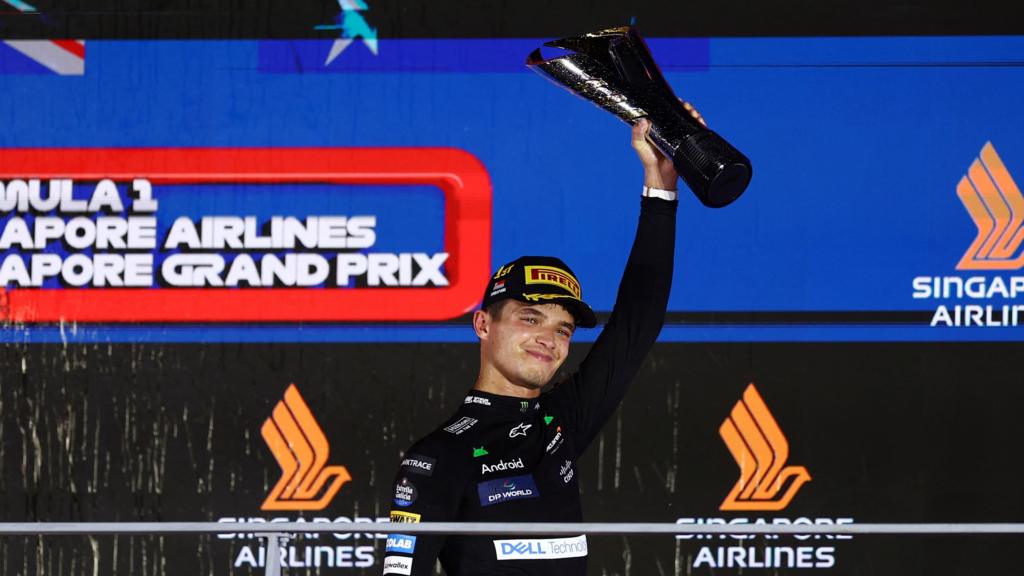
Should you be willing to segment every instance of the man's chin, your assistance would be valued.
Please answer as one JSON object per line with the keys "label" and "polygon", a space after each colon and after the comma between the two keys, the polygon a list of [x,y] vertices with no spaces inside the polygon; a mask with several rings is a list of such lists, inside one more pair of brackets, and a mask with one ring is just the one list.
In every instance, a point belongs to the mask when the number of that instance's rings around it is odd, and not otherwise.
{"label": "man's chin", "polygon": [[523,375],[516,383],[518,386],[532,390],[539,390],[545,386],[550,381],[550,377],[545,377],[537,375]]}
{"label": "man's chin", "polygon": [[548,362],[536,361],[532,363],[525,363],[520,365],[525,370],[520,374],[525,386],[527,382],[531,388],[541,388],[548,384],[557,372],[557,368],[562,364],[558,360]]}

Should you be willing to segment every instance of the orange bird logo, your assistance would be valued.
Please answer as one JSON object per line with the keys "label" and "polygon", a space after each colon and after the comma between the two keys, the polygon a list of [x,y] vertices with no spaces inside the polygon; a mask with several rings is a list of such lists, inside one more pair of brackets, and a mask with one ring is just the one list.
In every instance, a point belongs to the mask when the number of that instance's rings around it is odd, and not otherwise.
{"label": "orange bird logo", "polygon": [[958,270],[1015,270],[1024,267],[1024,254],[1015,255],[1024,240],[1024,198],[991,142],[987,142],[957,186],[957,194],[978,229],[978,234],[957,265]]}
{"label": "orange bird logo", "polygon": [[344,484],[352,479],[345,466],[326,466],[329,455],[329,444],[319,425],[295,385],[291,384],[273,410],[272,416],[265,421],[261,429],[262,436],[281,468],[281,477],[261,506],[261,510],[303,510],[312,511],[324,509]]}
{"label": "orange bird logo", "polygon": [[[740,477],[721,505],[719,510],[746,511],[777,511],[785,508],[802,485],[812,479],[804,466],[785,466],[789,453],[788,442],[754,385],[750,384],[720,427],[719,432],[740,469]],[[783,487],[788,484],[788,488],[783,493]]]}

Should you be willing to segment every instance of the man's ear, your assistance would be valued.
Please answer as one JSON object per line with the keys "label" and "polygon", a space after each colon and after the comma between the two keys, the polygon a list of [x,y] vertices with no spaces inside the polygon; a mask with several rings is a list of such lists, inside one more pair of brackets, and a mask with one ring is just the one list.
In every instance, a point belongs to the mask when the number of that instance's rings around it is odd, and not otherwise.
{"label": "man's ear", "polygon": [[473,313],[472,322],[474,330],[479,339],[484,340],[488,338],[491,325],[491,319],[489,314],[483,310],[478,310]]}

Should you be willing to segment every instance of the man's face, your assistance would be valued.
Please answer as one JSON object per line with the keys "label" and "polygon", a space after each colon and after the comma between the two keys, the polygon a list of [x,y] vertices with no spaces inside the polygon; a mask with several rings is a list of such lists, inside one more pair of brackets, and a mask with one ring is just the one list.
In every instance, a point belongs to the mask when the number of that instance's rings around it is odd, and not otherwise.
{"label": "man's face", "polygon": [[529,304],[510,299],[497,318],[492,318],[484,311],[487,329],[483,332],[477,329],[481,339],[482,360],[492,365],[513,385],[534,389],[542,387],[550,381],[567,356],[570,340],[575,328],[574,318],[565,308],[556,304]]}

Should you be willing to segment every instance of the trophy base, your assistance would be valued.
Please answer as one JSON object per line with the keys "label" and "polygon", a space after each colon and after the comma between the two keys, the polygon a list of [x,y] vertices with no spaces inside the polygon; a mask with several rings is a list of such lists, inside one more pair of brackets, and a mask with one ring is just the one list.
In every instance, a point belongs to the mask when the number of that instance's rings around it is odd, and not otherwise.
{"label": "trophy base", "polygon": [[738,198],[745,190],[751,179],[751,172],[750,167],[742,164],[731,164],[724,167],[709,184],[707,201],[703,202],[707,206],[717,208],[726,206]]}
{"label": "trophy base", "polygon": [[[683,138],[672,155],[673,164],[681,177],[705,206],[716,208],[723,207],[733,202],[745,191],[752,177],[751,163],[745,156],[714,132],[710,130],[704,130]],[[673,147],[667,143],[659,147],[664,151]]]}

